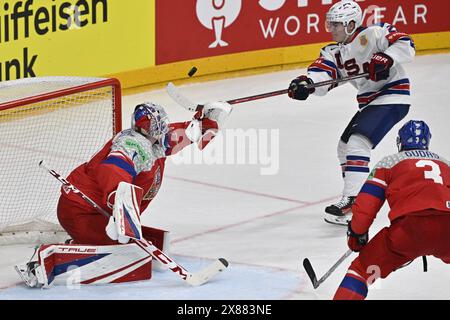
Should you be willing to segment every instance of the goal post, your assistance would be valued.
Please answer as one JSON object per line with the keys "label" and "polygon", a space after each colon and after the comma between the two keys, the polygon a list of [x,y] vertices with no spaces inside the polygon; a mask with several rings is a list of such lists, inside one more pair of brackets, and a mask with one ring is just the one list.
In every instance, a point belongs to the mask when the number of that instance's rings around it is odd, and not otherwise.
{"label": "goal post", "polygon": [[56,208],[60,193],[60,186],[58,182],[48,177],[44,171],[39,169],[39,161],[44,160],[59,171],[63,176],[67,176],[74,168],[85,162],[121,129],[121,89],[119,81],[115,79],[68,77],[42,77],[0,82],[0,244],[54,241],[66,236],[58,222],[56,214]]}

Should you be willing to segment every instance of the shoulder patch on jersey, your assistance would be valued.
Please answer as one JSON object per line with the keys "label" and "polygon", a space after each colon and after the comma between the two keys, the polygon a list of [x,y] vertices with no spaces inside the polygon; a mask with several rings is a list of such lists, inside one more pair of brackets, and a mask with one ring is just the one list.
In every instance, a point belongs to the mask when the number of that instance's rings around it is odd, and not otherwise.
{"label": "shoulder patch on jersey", "polygon": [[149,154],[145,151],[144,147],[138,142],[132,139],[128,139],[130,138],[126,139],[125,138],[124,144],[128,147],[135,150],[142,160],[142,161],[146,162],[150,158]]}
{"label": "shoulder patch on jersey", "polygon": [[366,35],[364,34],[365,35],[361,35],[359,38],[359,39],[361,46],[365,47],[368,43],[368,40]]}
{"label": "shoulder patch on jersey", "polygon": [[370,173],[368,177],[367,176],[367,180],[372,180],[374,177],[376,173],[376,168],[377,170],[376,166]]}
{"label": "shoulder patch on jersey", "polygon": [[149,141],[148,139],[132,130],[125,130],[120,133],[114,138],[113,143],[111,150],[114,151],[119,151],[126,154],[133,163],[138,174],[143,171],[150,170],[157,159],[163,156],[158,148]]}
{"label": "shoulder patch on jersey", "polygon": [[[377,167],[375,167],[368,176],[367,181],[370,181],[375,183],[384,187],[387,187],[387,183],[379,178],[377,176]],[[379,170],[379,167],[378,168]]]}

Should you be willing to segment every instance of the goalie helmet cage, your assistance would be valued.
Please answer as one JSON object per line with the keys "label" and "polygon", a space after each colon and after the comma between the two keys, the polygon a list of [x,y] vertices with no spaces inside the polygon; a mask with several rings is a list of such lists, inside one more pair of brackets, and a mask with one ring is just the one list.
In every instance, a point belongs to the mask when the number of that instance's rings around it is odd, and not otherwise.
{"label": "goalie helmet cage", "polygon": [[121,89],[119,81],[115,79],[69,77],[43,77],[0,82],[0,244],[58,242],[68,237],[57,221],[56,208],[60,193],[60,184],[38,168],[42,159],[54,167],[65,177],[76,167],[85,162],[121,129]]}

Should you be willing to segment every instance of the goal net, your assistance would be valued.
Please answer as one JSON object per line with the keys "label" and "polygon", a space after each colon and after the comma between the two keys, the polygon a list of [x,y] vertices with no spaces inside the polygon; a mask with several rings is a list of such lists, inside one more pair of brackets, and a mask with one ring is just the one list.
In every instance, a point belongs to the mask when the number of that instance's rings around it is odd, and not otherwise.
{"label": "goal net", "polygon": [[37,242],[54,241],[55,237],[65,236],[56,216],[56,208],[60,193],[61,184],[38,166],[41,159],[65,177],[76,167],[86,161],[110,139],[113,135],[121,130],[121,98],[120,83],[114,79],[67,77],[44,77],[0,82],[0,244],[24,242]]}

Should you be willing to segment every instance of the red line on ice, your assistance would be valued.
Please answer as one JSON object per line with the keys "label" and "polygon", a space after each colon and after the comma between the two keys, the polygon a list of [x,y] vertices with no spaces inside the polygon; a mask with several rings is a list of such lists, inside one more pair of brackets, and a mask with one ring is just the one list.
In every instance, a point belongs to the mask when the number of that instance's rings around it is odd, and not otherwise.
{"label": "red line on ice", "polygon": [[285,201],[297,203],[302,204],[309,204],[310,202],[293,199],[262,193],[246,190],[230,187],[223,186],[215,184],[198,181],[189,179],[176,177],[172,176],[166,176],[166,177],[171,179],[176,180],[202,185],[216,188],[242,193],[269,198]]}
{"label": "red line on ice", "polygon": [[216,232],[225,230],[233,227],[238,226],[255,221],[259,219],[271,217],[287,213],[295,210],[304,208],[332,200],[339,196],[335,196],[329,198],[323,199],[313,202],[308,203],[279,211],[278,211],[261,216],[256,217],[242,221],[207,230],[194,234],[176,239],[172,240],[171,243],[177,243],[194,238],[200,236]]}

